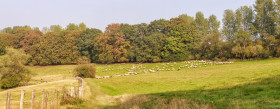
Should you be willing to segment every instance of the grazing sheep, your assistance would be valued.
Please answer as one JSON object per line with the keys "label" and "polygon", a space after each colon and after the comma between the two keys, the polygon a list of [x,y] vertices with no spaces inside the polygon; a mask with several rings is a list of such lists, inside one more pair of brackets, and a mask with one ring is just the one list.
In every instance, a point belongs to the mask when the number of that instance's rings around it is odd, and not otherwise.
{"label": "grazing sheep", "polygon": [[147,70],[144,70],[144,73],[147,74],[148,73]]}
{"label": "grazing sheep", "polygon": [[102,79],[103,77],[96,76],[95,78],[98,79]]}

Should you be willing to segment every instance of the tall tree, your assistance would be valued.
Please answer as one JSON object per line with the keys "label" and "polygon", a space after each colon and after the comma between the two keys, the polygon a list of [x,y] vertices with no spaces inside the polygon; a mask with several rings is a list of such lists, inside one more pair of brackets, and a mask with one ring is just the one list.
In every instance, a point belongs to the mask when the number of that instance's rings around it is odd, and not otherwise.
{"label": "tall tree", "polygon": [[141,36],[136,38],[135,43],[134,41],[135,46],[132,50],[134,51],[135,55],[135,61],[140,62],[160,62],[161,60],[161,52],[165,43],[165,41],[167,37],[165,34],[159,33],[156,32],[148,36]]}
{"label": "tall tree", "polygon": [[15,41],[16,41],[17,36],[16,38],[15,34],[4,33],[0,33],[1,39],[0,40],[7,42],[7,44],[6,42],[7,46],[12,46],[10,47],[16,48],[18,46]]}
{"label": "tall tree", "polygon": [[37,57],[32,57],[35,59],[33,60],[38,60],[38,64],[41,65],[54,65],[59,63],[59,62],[58,58],[59,60],[60,53],[55,52],[58,51],[59,48],[56,49],[56,42],[59,35],[58,33],[54,32],[49,32],[45,34],[39,39],[41,39],[40,41],[40,45],[37,55]]}
{"label": "tall tree", "polygon": [[97,52],[98,52],[98,56],[99,62],[104,63],[110,63],[114,62],[112,48],[113,50],[113,46],[109,44],[110,40],[110,37],[106,35],[103,35],[96,37],[94,41],[95,41],[94,43],[94,47]]}
{"label": "tall tree", "polygon": [[209,28],[208,32],[209,30],[208,34],[218,33],[218,31],[219,33],[220,23],[215,15],[211,15],[208,19],[208,28]]}
{"label": "tall tree", "polygon": [[81,31],[85,31],[87,29],[87,25],[86,27],[85,23],[81,23],[79,24],[79,28]]}
{"label": "tall tree", "polygon": [[168,34],[169,38],[167,38],[165,45],[163,48],[162,57],[163,57],[165,61],[178,61],[187,60],[191,54],[192,53],[194,52],[194,48],[200,40],[198,32],[194,26],[188,25],[180,24],[178,25],[173,27]]}
{"label": "tall tree", "polygon": [[26,34],[31,30],[31,27],[27,26],[22,27],[18,26],[19,27],[14,27],[13,30],[13,35],[14,33],[16,37],[14,42],[15,46],[15,48],[21,48],[22,46],[21,47],[20,43],[23,39]]}
{"label": "tall tree", "polygon": [[237,32],[237,28],[236,26],[237,24],[235,18],[235,13],[231,10],[226,10],[224,11],[223,24],[223,31],[222,29],[223,34],[225,37],[227,41],[232,42],[233,42],[233,37],[236,32]]}
{"label": "tall tree", "polygon": [[41,31],[44,35],[45,34],[51,31],[50,30],[48,27],[43,27]]}
{"label": "tall tree", "polygon": [[81,32],[79,31],[65,31],[58,37],[57,37],[54,48],[55,49],[54,53],[57,54],[59,54],[58,62],[54,64],[72,64],[77,63],[77,61],[80,56],[80,52],[78,51],[77,42],[77,38],[80,36]]}
{"label": "tall tree", "polygon": [[203,13],[201,12],[197,12],[196,15],[195,19],[193,23],[197,29],[199,33],[199,36],[202,37],[207,35],[209,29],[208,26],[208,22],[206,18],[205,18]]}
{"label": "tall tree", "polygon": [[186,14],[181,14],[183,15],[179,15],[178,17],[186,21],[187,24],[190,24],[194,22],[195,21],[193,17],[189,16]]}
{"label": "tall tree", "polygon": [[164,19],[158,19],[160,20],[155,20],[151,22],[150,23],[148,27],[149,31],[152,32],[156,32],[165,34],[167,31],[165,29],[169,21]]}
{"label": "tall tree", "polygon": [[86,29],[86,31],[84,31],[78,39],[78,43],[77,43],[79,51],[80,51],[82,56],[84,56],[88,57],[91,61],[92,62],[96,62],[98,58],[98,57],[94,48],[94,42],[95,38],[101,35],[102,33],[102,31],[98,29]]}
{"label": "tall tree", "polygon": [[275,35],[276,31],[276,25],[277,19],[276,6],[274,1],[272,0],[256,0],[255,4],[254,5],[255,10],[256,14],[255,19],[256,27],[261,35],[262,38],[266,33],[271,35]]}
{"label": "tall tree", "polygon": [[11,27],[7,27],[3,29],[2,32],[3,33],[7,33],[12,34],[13,30]]}
{"label": "tall tree", "polygon": [[3,40],[1,34],[0,35],[0,56],[5,54],[6,52],[6,47],[8,46],[8,42],[5,40]]}
{"label": "tall tree", "polygon": [[62,27],[59,25],[51,25],[50,28],[50,32],[54,32],[59,33],[63,31]]}
{"label": "tall tree", "polygon": [[245,59],[245,52],[247,45],[248,47],[251,41],[250,33],[249,32],[242,29],[241,29],[235,34],[234,39],[235,48],[234,46],[232,50],[232,51],[238,59],[239,58]]}
{"label": "tall tree", "polygon": [[121,24],[119,30],[118,28],[118,32],[124,34],[127,40],[129,40],[132,44],[135,39],[139,34],[138,30],[136,29],[134,25],[125,24]]}
{"label": "tall tree", "polygon": [[127,52],[130,46],[130,42],[128,41],[126,41],[124,34],[120,33],[115,34],[112,38],[113,38],[113,45],[112,43],[113,47],[112,52],[114,56],[114,60],[117,62],[127,62],[130,60],[127,57]]}
{"label": "tall tree", "polygon": [[78,25],[77,25],[73,23],[69,23],[66,28],[66,30],[72,31],[73,30],[80,30]]}
{"label": "tall tree", "polygon": [[[31,57],[37,57],[40,44],[40,39],[42,35],[43,34],[39,31],[29,31],[24,37],[24,38],[20,43],[25,52],[31,56]],[[37,59],[36,61],[35,58],[33,58],[32,60],[31,58],[31,63],[33,64],[37,64],[35,65],[39,64]]]}
{"label": "tall tree", "polygon": [[237,15],[241,17],[241,21],[239,21],[240,23],[240,28],[242,28],[244,30],[248,31],[252,31],[252,28],[255,28],[251,26],[253,26],[254,22],[254,12],[252,8],[252,7],[247,6],[243,6],[238,9],[236,10],[241,14]]}
{"label": "tall tree", "polygon": [[165,28],[165,29],[167,33],[165,34],[167,34],[172,31],[175,26],[182,25],[187,25],[187,23],[184,19],[176,17],[177,18],[171,18],[167,24]]}
{"label": "tall tree", "polygon": [[221,34],[219,32],[215,32],[210,35],[205,36],[198,46],[195,47],[199,50],[199,54],[198,52],[195,57],[197,58],[195,59],[214,59],[219,57],[219,54],[221,50],[222,45],[221,47],[222,41]]}

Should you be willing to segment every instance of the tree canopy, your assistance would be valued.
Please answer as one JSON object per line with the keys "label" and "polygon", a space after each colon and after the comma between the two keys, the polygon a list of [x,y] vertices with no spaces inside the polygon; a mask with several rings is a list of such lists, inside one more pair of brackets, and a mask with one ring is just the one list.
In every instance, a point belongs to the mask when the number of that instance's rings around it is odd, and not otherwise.
{"label": "tree canopy", "polygon": [[86,58],[92,62],[105,63],[136,62],[150,62],[173,61],[180,61],[194,59],[209,59],[213,60],[242,59],[249,59],[275,57],[279,57],[280,53],[280,0],[256,0],[254,6],[242,6],[235,10],[225,10],[221,23],[215,15],[206,16],[201,12],[197,12],[195,16],[190,16],[187,14],[182,14],[177,17],[169,19],[157,19],[150,22],[151,23],[129,24],[119,23],[109,24],[106,28],[104,32],[98,29],[92,28],[88,28],[85,23],[76,24],[70,23],[64,28],[59,25],[52,25],[49,27],[45,27],[40,30],[37,27],[33,28],[29,26],[20,26],[8,27],[1,30],[0,35],[0,56],[7,53],[6,48],[11,47],[17,49],[22,49],[32,57],[28,59],[28,64],[37,65],[77,64],[78,60]]}

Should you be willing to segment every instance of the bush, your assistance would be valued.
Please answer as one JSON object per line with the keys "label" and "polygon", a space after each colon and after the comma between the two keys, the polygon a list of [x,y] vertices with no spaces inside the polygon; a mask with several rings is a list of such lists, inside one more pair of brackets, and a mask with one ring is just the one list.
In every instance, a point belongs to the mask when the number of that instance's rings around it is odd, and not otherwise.
{"label": "bush", "polygon": [[66,95],[65,99],[62,99],[60,102],[61,105],[69,104],[70,105],[75,105],[80,104],[84,101],[76,97],[71,97],[70,95]]}
{"label": "bush", "polygon": [[30,78],[30,72],[26,67],[25,69],[24,63],[25,65],[29,56],[25,54],[23,50],[18,50],[10,48],[7,49],[7,54],[3,56],[0,57],[0,74],[2,74],[1,81],[0,79],[1,84],[1,88],[6,89],[16,87],[22,85],[24,85],[29,82]]}
{"label": "bush", "polygon": [[78,67],[74,69],[74,75],[77,76],[84,78],[95,78],[96,69],[96,65],[94,64],[81,64],[79,65],[78,66]]}
{"label": "bush", "polygon": [[30,71],[24,68],[22,68],[21,71],[21,73],[15,72],[10,72],[4,73],[2,77],[1,78],[1,87],[2,89],[6,89],[16,87],[22,85],[24,85],[30,80],[30,76],[28,74],[29,72]]}

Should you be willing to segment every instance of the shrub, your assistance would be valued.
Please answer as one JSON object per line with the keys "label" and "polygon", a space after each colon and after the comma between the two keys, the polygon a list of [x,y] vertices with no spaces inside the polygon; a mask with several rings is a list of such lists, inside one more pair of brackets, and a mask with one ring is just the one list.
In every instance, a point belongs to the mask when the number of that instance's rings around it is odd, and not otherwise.
{"label": "shrub", "polygon": [[71,97],[70,95],[66,95],[65,99],[62,99],[60,102],[61,105],[67,104],[74,105],[80,104],[84,101],[76,97]]}
{"label": "shrub", "polygon": [[7,54],[3,56],[0,57],[0,74],[2,74],[1,81],[0,79],[1,84],[1,88],[6,89],[16,87],[22,85],[24,85],[29,82],[30,78],[30,71],[26,68],[25,68],[24,64],[26,64],[28,57],[23,50],[18,50],[11,48],[7,48]]}
{"label": "shrub", "polygon": [[77,76],[84,78],[94,78],[95,77],[96,69],[96,65],[94,64],[82,64],[78,65],[78,67],[74,69],[74,75]]}
{"label": "shrub", "polygon": [[11,70],[7,71],[9,72],[4,73],[2,77],[1,78],[1,87],[2,89],[6,89],[16,87],[21,85],[25,85],[30,80],[29,71],[29,70],[23,67],[22,66],[18,72],[17,71],[11,72]]}

